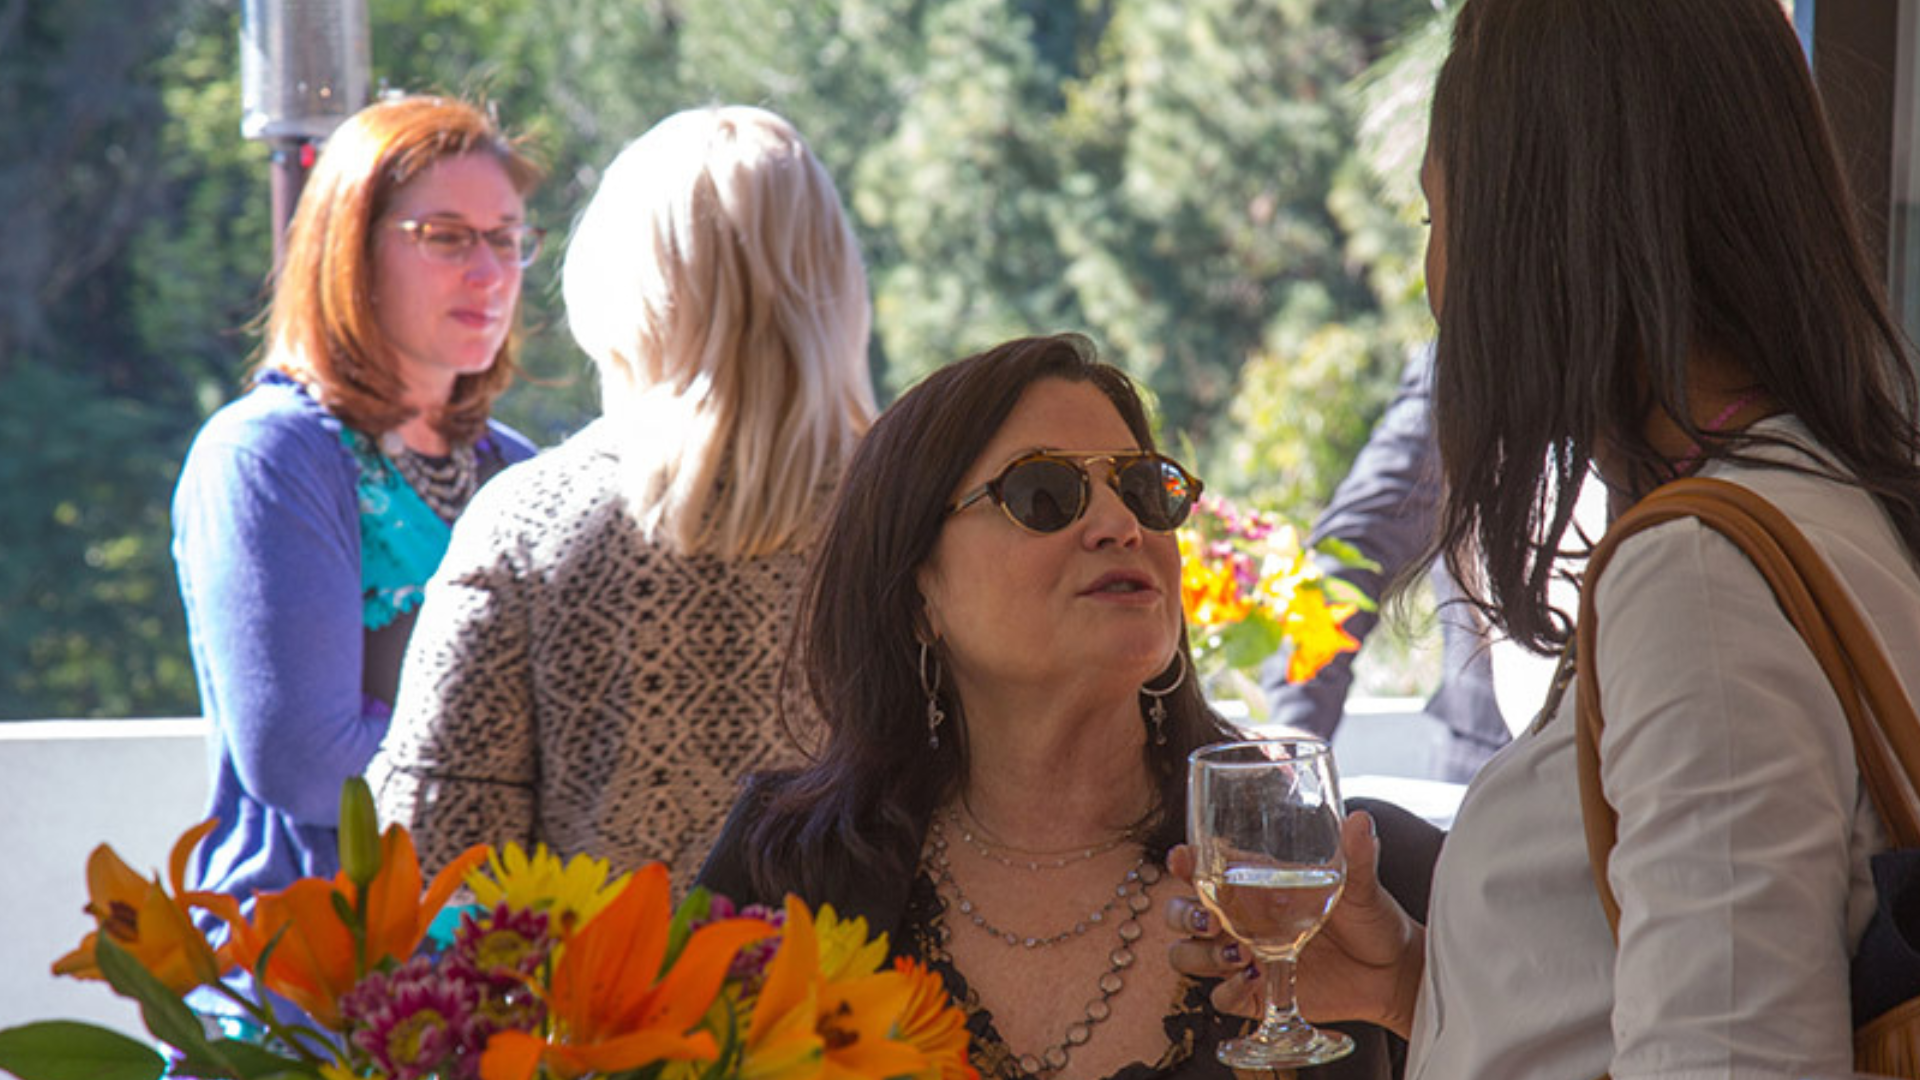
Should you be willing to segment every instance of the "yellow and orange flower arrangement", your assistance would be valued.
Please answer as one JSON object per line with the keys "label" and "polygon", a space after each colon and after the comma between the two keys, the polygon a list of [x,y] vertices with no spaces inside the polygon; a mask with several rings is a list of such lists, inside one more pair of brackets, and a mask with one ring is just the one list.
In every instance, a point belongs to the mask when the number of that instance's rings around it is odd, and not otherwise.
{"label": "yellow and orange flower arrangement", "polygon": [[[675,908],[664,865],[613,878],[606,864],[580,855],[565,863],[544,849],[474,847],[425,886],[412,840],[398,825],[379,835],[365,783],[355,780],[342,793],[341,873],[257,896],[249,914],[228,897],[184,889],[186,864],[212,822],[182,835],[170,858],[170,888],[136,874],[105,844],[88,863],[89,908],[100,927],[53,967],[57,974],[99,979],[139,1002],[152,1036],[172,1049],[171,1059],[124,1035],[88,1025],[53,1020],[0,1031],[0,1068],[26,1080],[86,1075],[104,1080],[156,1080],[163,1075],[265,1080],[973,1080],[964,1020],[935,974],[907,959],[888,964],[885,934],[870,939],[866,925],[789,897],[782,911],[742,910],[698,888]],[[252,1038],[214,1037],[183,999],[210,989],[246,1017]],[[429,928],[462,882],[476,899],[446,942],[429,939]],[[260,1004],[231,982],[240,972],[300,1009],[303,1017]],[[218,948],[192,921],[197,908],[229,928]]]}
{"label": "yellow and orange flower arrangement", "polygon": [[[1215,496],[1203,496],[1178,536],[1182,561],[1182,602],[1195,654],[1205,675],[1251,671],[1282,650],[1289,650],[1288,681],[1306,682],[1337,655],[1357,649],[1359,644],[1342,626],[1355,611],[1372,608],[1372,601],[1353,587],[1325,573],[1311,548],[1303,546],[1294,527],[1267,513],[1240,509]],[[1375,567],[1348,545],[1331,542],[1320,545],[1318,552],[1342,564]]]}

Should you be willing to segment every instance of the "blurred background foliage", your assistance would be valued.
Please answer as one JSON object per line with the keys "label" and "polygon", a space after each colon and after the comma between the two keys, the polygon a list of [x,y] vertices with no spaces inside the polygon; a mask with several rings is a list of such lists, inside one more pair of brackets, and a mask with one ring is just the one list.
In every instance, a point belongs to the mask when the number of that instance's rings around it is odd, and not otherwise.
{"label": "blurred background foliage", "polygon": [[[552,176],[534,202],[534,217],[562,235],[616,150],[672,110],[715,101],[763,104],[795,120],[839,181],[866,248],[877,310],[873,360],[883,402],[938,364],[1017,334],[1080,329],[1153,391],[1170,444],[1190,446],[1214,489],[1305,521],[1330,494],[1391,390],[1407,348],[1431,332],[1421,290],[1422,207],[1413,180],[1424,139],[1425,92],[1444,42],[1447,13],[1428,0],[369,0],[375,79],[392,88],[485,96],[511,127],[530,133]],[[0,0],[0,204],[9,207],[0,282],[0,718],[195,714],[198,708],[168,553],[167,505],[180,457],[198,424],[244,386],[270,254],[267,148],[239,138],[238,0]],[[555,253],[528,272],[527,380],[504,400],[501,415],[545,445],[562,439],[597,411],[597,388],[564,328]]]}

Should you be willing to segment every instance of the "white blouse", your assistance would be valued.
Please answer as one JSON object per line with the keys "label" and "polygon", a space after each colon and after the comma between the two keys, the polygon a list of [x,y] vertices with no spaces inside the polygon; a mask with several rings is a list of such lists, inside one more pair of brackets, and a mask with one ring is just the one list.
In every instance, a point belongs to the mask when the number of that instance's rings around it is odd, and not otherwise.
{"label": "white blouse", "polygon": [[[1616,951],[1590,873],[1579,806],[1571,690],[1550,722],[1503,749],[1471,784],[1438,864],[1429,923],[1426,971],[1414,1022],[1408,1077],[1418,1080],[1616,1079],[1725,1080],[1847,1072],[1852,1057],[1847,961],[1874,907],[1866,860],[1886,842],[1858,774],[1845,718],[1819,669],[1757,571],[1731,543],[1690,518],[1649,529],[1622,545],[1599,585],[1599,674],[1606,719],[1601,749],[1603,786],[1620,819],[1609,881],[1623,908]],[[1854,488],[1782,470],[1716,464],[1703,472],[1750,486],[1789,514],[1830,562],[1874,625],[1911,695],[1920,685],[1920,575],[1888,520],[1868,496]],[[1799,422],[1782,418],[1756,429],[1811,442]]]}

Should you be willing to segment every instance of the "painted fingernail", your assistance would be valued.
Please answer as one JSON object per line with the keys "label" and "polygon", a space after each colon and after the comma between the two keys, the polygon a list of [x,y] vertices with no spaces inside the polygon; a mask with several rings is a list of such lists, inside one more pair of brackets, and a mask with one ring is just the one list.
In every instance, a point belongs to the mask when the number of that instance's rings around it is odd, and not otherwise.
{"label": "painted fingernail", "polygon": [[1229,943],[1222,948],[1221,955],[1223,963],[1232,966],[1236,966],[1244,962],[1244,955],[1240,945],[1236,943]]}
{"label": "painted fingernail", "polygon": [[1190,910],[1188,919],[1192,932],[1199,934],[1205,934],[1211,932],[1212,922],[1210,914],[1205,908],[1195,907]]}
{"label": "painted fingernail", "polygon": [[1257,965],[1249,964],[1243,971],[1243,978],[1249,981],[1257,981],[1261,976],[1261,972]]}

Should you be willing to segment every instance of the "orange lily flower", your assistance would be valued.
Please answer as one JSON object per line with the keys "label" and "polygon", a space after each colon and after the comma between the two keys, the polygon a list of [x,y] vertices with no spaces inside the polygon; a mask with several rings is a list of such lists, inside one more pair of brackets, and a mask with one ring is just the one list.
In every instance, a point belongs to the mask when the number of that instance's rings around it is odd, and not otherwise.
{"label": "orange lily flower", "polygon": [[741,1080],[869,1080],[918,1074],[928,1067],[928,1056],[912,1044],[896,1037],[895,1026],[913,1002],[915,985],[899,971],[886,971],[833,980],[822,975],[818,931],[804,903],[791,895],[787,899],[782,945],[771,963],[748,1028]]}
{"label": "orange lily flower", "polygon": [[[233,962],[252,972],[269,943],[281,935],[265,971],[265,985],[288,998],[320,1023],[339,1029],[342,1023],[337,1002],[366,972],[357,966],[352,933],[336,911],[333,898],[336,893],[355,905],[358,891],[343,871],[330,882],[316,878],[301,879],[282,891],[257,894],[252,920],[229,918],[233,936],[224,950]],[[414,953],[433,919],[467,872],[487,857],[484,844],[469,848],[440,871],[422,897],[422,875],[413,842],[404,827],[390,826],[383,837],[380,869],[367,888],[365,964],[370,968],[388,957],[402,962]]]}
{"label": "orange lily flower", "polygon": [[777,932],[769,923],[758,919],[727,919],[696,929],[671,967],[661,972],[673,913],[666,867],[655,862],[635,872],[619,895],[576,933],[556,963],[547,1002],[554,1035],[551,1042],[523,1032],[499,1032],[490,1040],[479,1064],[482,1080],[528,1080],[542,1064],[556,1077],[567,1080],[593,1072],[618,1072],[665,1060],[715,1060],[720,1050],[711,1034],[698,1028],[720,991],[734,957],[741,947]]}
{"label": "orange lily flower", "polygon": [[99,938],[103,932],[176,995],[219,979],[224,967],[189,914],[194,905],[218,912],[238,912],[230,897],[184,890],[185,869],[195,847],[218,824],[213,818],[184,833],[175,844],[170,859],[171,896],[156,876],[149,881],[135,872],[105,843],[97,847],[89,858],[87,875],[90,902],[85,909],[98,920],[99,929],[86,935],[79,947],[54,963],[52,973],[87,979],[104,979],[95,955]]}
{"label": "orange lily flower", "polygon": [[1358,608],[1354,603],[1330,605],[1317,590],[1298,590],[1286,611],[1285,625],[1296,644],[1289,662],[1288,682],[1299,683],[1308,681],[1337,655],[1359,649],[1359,643],[1342,625]]}

